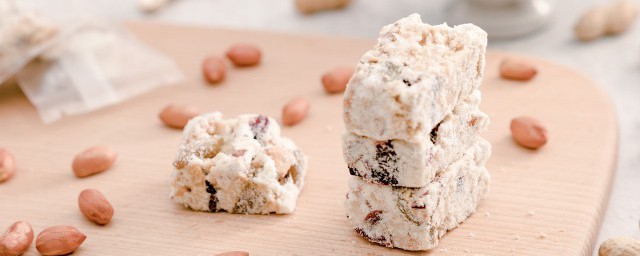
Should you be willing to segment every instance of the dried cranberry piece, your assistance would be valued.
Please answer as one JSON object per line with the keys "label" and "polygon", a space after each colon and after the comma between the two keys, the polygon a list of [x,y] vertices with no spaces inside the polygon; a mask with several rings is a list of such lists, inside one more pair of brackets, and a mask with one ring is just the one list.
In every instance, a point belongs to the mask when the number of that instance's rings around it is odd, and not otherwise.
{"label": "dried cranberry piece", "polygon": [[381,216],[380,215],[384,212],[381,210],[376,210],[369,212],[365,218],[365,221],[369,223],[371,225],[375,225],[381,220]]}
{"label": "dried cranberry piece", "polygon": [[361,176],[357,170],[356,168],[352,167],[348,167],[350,175],[355,176]]}
{"label": "dried cranberry piece", "polygon": [[218,200],[216,196],[217,191],[216,190],[208,180],[205,180],[206,190],[210,195],[209,201],[208,203],[209,211],[212,212],[216,212]]}
{"label": "dried cranberry piece", "polygon": [[432,143],[436,143],[437,139],[437,134],[440,124],[441,126],[442,121],[439,123],[431,130],[430,135],[430,139]]}
{"label": "dried cranberry piece", "polygon": [[355,228],[355,231],[370,241],[376,243],[380,244],[387,247],[393,247],[393,241],[390,240],[383,236],[376,237],[372,237],[367,234],[363,229],[359,228]]}
{"label": "dried cranberry piece", "polygon": [[385,185],[394,185],[399,184],[397,180],[391,173],[397,173],[397,168],[396,164],[397,160],[397,156],[390,139],[389,141],[379,142],[376,145],[376,154],[375,159],[378,163],[378,168],[372,168],[371,173],[371,177],[373,180]]}
{"label": "dried cranberry piece", "polygon": [[258,139],[264,132],[268,126],[269,124],[269,118],[265,116],[259,114],[256,118],[249,123],[250,126],[254,135],[254,139]]}

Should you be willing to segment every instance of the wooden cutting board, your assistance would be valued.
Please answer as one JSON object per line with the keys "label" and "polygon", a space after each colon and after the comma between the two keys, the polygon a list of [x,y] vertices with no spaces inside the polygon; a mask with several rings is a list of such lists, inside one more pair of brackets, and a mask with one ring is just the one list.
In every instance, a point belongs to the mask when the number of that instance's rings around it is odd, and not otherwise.
{"label": "wooden cutting board", "polygon": [[[36,233],[49,226],[66,224],[75,226],[89,236],[77,253],[83,255],[209,255],[232,250],[245,250],[254,255],[387,255],[412,253],[371,244],[355,233],[346,221],[343,204],[348,174],[342,158],[340,137],[344,129],[341,116],[342,95],[326,95],[321,86],[320,77],[323,72],[337,65],[355,65],[362,54],[373,45],[373,40],[324,38],[259,32],[132,23],[131,29],[144,41],[175,59],[186,75],[186,80],[178,85],[160,88],[137,98],[85,115],[69,117],[50,125],[43,125],[23,94],[14,86],[0,87],[0,145],[14,152],[18,167],[16,177],[0,186],[0,226],[2,230],[16,220],[29,220]],[[563,66],[539,59],[528,58],[539,67],[539,75],[529,83],[502,80],[496,72],[500,59],[515,54],[489,52],[484,82],[482,109],[490,115],[492,123],[484,135],[493,145],[493,155],[488,164],[492,178],[491,191],[471,217],[463,225],[447,234],[439,247],[423,254],[444,255],[586,255],[592,253],[608,197],[616,158],[618,131],[612,103],[590,79]],[[310,158],[306,183],[294,214],[263,216],[194,212],[172,202],[168,197],[173,158],[182,132],[164,127],[157,118],[158,112],[169,102],[193,104],[207,111],[222,111],[228,118],[244,113],[261,113],[280,119],[282,105],[295,96],[307,97],[312,106],[308,118],[299,125],[282,129],[284,134],[294,140]],[[223,54],[229,45],[236,42],[252,42],[263,48],[264,58],[260,67],[242,69],[229,67],[227,80],[220,85],[208,86],[202,81],[200,66],[204,55]],[[76,179],[69,168],[74,155],[87,147],[104,142],[114,147],[121,156],[110,171],[84,179]],[[549,129],[550,141],[544,148],[534,151],[521,148],[512,141],[509,131],[510,119],[521,114],[539,118]],[[77,194],[84,188],[99,188],[116,208],[113,223],[103,227],[97,226],[84,219],[77,207]],[[38,254],[33,245],[27,255]]]}

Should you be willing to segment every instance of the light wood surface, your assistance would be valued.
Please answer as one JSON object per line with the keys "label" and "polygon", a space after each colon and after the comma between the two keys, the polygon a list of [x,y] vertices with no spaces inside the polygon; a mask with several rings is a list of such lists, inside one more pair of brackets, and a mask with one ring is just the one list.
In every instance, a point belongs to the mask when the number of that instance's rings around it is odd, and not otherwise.
{"label": "light wood surface", "polygon": [[[354,232],[346,221],[343,204],[348,173],[342,159],[340,138],[343,128],[341,114],[341,95],[326,95],[320,84],[320,74],[337,65],[354,65],[362,53],[372,46],[373,40],[323,38],[255,32],[132,23],[131,28],[141,39],[175,59],[186,75],[186,81],[178,85],[164,87],[118,105],[84,115],[66,118],[51,125],[43,125],[32,107],[16,86],[0,86],[0,145],[12,151],[17,161],[18,169],[14,179],[0,185],[0,230],[18,220],[27,220],[32,224],[36,233],[49,226],[64,224],[74,225],[88,236],[77,255],[209,255],[232,250],[245,250],[254,255],[369,255],[420,254],[385,248],[369,243]],[[493,145],[493,156],[487,164],[493,179],[488,197],[482,201],[477,212],[460,227],[448,233],[439,247],[423,254],[448,255],[589,255],[592,251],[609,193],[617,151],[617,126],[613,108],[607,97],[586,77],[559,65],[542,60],[532,59],[539,67],[539,74],[532,82],[514,82],[500,79],[497,72],[499,61],[509,53],[488,53],[484,84],[482,109],[490,115],[492,123],[485,136]],[[168,197],[172,161],[180,139],[180,131],[165,128],[156,117],[159,112],[169,102],[189,103],[208,111],[222,111],[228,118],[244,113],[261,113],[280,119],[281,106],[294,96],[303,96],[311,102],[310,116],[298,126],[283,129],[283,133],[294,140],[310,158],[306,183],[294,214],[261,216],[192,212],[172,202]],[[264,58],[260,67],[240,69],[229,67],[225,83],[208,87],[201,78],[200,63],[206,54],[222,54],[234,42],[252,42],[263,48]],[[70,168],[74,155],[86,147],[106,142],[121,154],[112,170],[84,179],[75,179]],[[549,127],[550,141],[542,150],[532,151],[519,147],[510,139],[509,120],[518,115],[534,115]],[[115,207],[114,221],[106,227],[97,226],[84,219],[77,207],[77,195],[84,188],[100,189]],[[38,255],[33,245],[26,255]]]}

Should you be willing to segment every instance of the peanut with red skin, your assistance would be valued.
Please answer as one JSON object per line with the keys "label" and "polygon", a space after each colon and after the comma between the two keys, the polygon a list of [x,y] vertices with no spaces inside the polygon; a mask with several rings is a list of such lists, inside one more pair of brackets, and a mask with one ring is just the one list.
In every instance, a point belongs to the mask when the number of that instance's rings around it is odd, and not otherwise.
{"label": "peanut with red skin", "polygon": [[167,126],[173,128],[180,129],[184,128],[190,119],[200,114],[200,110],[193,106],[178,104],[169,104],[161,111],[159,115],[159,119]]}
{"label": "peanut with red skin", "polygon": [[215,84],[223,81],[226,75],[226,66],[224,61],[222,58],[215,56],[209,56],[203,61],[202,66],[203,76],[209,84]]}
{"label": "peanut with red skin", "polygon": [[531,79],[537,75],[537,68],[532,64],[524,60],[512,59],[507,58],[502,61],[500,65],[500,75],[504,78],[514,80],[526,81]]}
{"label": "peanut with red skin", "polygon": [[29,248],[33,241],[34,235],[33,230],[30,225],[30,224],[25,221],[18,221],[11,225],[4,233],[0,234],[0,256],[15,256],[22,255]]}
{"label": "peanut with red skin", "polygon": [[231,46],[229,50],[227,51],[226,55],[233,64],[238,67],[243,67],[254,66],[260,63],[262,54],[260,50],[257,46],[250,44],[236,44]]}
{"label": "peanut with red skin", "polygon": [[113,207],[106,198],[100,191],[93,189],[85,189],[79,194],[78,201],[79,208],[85,217],[91,221],[99,225],[105,225],[109,223],[113,217],[114,211]]}
{"label": "peanut with red skin", "polygon": [[336,67],[323,75],[321,79],[324,88],[326,92],[331,94],[336,93],[344,92],[349,81],[355,70],[353,67]]}
{"label": "peanut with red skin", "polygon": [[0,183],[1,183],[8,180],[13,177],[13,176],[15,172],[15,160],[11,153],[7,150],[3,148],[0,148]]}
{"label": "peanut with red skin", "polygon": [[547,143],[548,139],[548,133],[546,128],[538,120],[531,117],[523,116],[512,119],[510,127],[513,139],[519,144],[527,148],[533,149],[537,149],[543,146]]}
{"label": "peanut with red skin", "polygon": [[36,249],[43,255],[64,255],[69,254],[75,251],[79,248],[86,238],[86,236],[74,227],[61,225],[47,228],[41,232],[36,239]]}
{"label": "peanut with red skin", "polygon": [[248,252],[240,251],[230,251],[232,252],[227,252],[215,255],[218,256],[249,256],[249,254]]}
{"label": "peanut with red skin", "polygon": [[109,169],[113,165],[119,155],[110,147],[106,145],[100,145],[89,148],[78,154],[74,159],[72,166],[73,171],[76,176],[80,178],[86,177],[94,174],[102,172]]}

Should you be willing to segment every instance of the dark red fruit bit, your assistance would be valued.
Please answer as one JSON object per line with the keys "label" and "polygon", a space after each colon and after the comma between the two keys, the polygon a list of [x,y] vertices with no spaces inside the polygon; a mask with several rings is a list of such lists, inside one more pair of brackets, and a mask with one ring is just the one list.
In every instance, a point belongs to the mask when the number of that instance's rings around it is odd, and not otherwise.
{"label": "dark red fruit bit", "polygon": [[208,180],[205,180],[206,189],[207,193],[212,194],[216,194],[217,192],[216,190]]}
{"label": "dark red fruit bit", "polygon": [[376,145],[376,154],[375,159],[378,163],[378,168],[371,168],[371,176],[372,180],[385,185],[397,185],[398,183],[397,179],[390,172],[397,173],[397,168],[396,164],[397,160],[397,155],[390,140],[388,141],[378,142]]}
{"label": "dark red fruit bit", "polygon": [[406,79],[403,79],[402,82],[407,86],[409,87],[413,84],[411,82]]}
{"label": "dark red fruit bit", "polygon": [[426,204],[422,203],[417,204],[415,203],[413,204],[412,204],[411,208],[416,209],[424,209],[426,208]]}
{"label": "dark red fruit bit", "polygon": [[265,116],[259,114],[256,118],[249,123],[250,126],[254,135],[254,139],[258,139],[264,132],[268,126],[269,124],[269,118]]}
{"label": "dark red fruit bit", "polygon": [[393,242],[389,240],[385,237],[384,236],[376,237],[371,237],[360,228],[355,228],[355,231],[368,240],[372,242],[377,243],[384,246],[389,247],[393,247]]}
{"label": "dark red fruit bit", "polygon": [[375,225],[381,220],[381,216],[380,215],[384,212],[381,210],[375,210],[370,212],[369,212],[365,218],[365,221],[371,225]]}
{"label": "dark red fruit bit", "polygon": [[352,167],[348,167],[350,175],[355,176],[359,176],[357,177],[361,176],[359,172],[358,172],[356,168]]}
{"label": "dark red fruit bit", "polygon": [[210,212],[216,212],[217,210],[217,206],[218,200],[215,194],[218,192],[216,190],[209,181],[205,180],[206,190],[210,195],[208,206]]}
{"label": "dark red fruit bit", "polygon": [[430,135],[430,139],[432,143],[436,143],[437,139],[437,134],[440,124],[441,126],[442,121],[439,123],[431,130]]}

